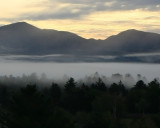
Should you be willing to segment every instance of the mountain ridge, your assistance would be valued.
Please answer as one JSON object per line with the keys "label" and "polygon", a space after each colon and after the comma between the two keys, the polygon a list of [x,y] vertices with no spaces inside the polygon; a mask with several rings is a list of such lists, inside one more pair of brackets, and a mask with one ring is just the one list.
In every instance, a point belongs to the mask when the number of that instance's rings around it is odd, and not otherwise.
{"label": "mountain ridge", "polygon": [[119,34],[112,35],[108,37],[105,39],[100,39],[90,38],[88,39],[78,35],[79,34],[76,34],[72,32],[67,31],[63,31],[52,29],[41,29],[37,27],[26,22],[22,22],[24,21],[21,22],[17,22],[6,25],[0,26],[0,29],[4,28],[3,29],[8,27],[11,28],[15,27],[16,29],[16,27],[25,28],[32,28],[33,29],[34,28],[38,30],[45,30],[49,31],[62,32],[73,34],[85,39],[90,40],[106,40],[111,37],[114,36],[115,36],[125,33],[127,33],[140,32],[144,33],[160,35],[159,33],[151,32],[144,31],[135,29],[128,29],[118,33]]}
{"label": "mountain ridge", "polygon": [[119,33],[119,34],[111,36],[103,40],[90,39],[86,39],[76,34],[70,32],[64,31],[60,31],[52,29],[40,29],[36,27],[25,22],[20,22],[16,23],[3,26],[0,27],[0,54],[25,55],[38,55],[59,54],[75,56],[93,56],[91,57],[98,56],[106,56],[110,55],[119,57],[122,56],[129,54],[137,53],[160,52],[160,34],[148,32],[138,31],[140,30],[130,29]]}

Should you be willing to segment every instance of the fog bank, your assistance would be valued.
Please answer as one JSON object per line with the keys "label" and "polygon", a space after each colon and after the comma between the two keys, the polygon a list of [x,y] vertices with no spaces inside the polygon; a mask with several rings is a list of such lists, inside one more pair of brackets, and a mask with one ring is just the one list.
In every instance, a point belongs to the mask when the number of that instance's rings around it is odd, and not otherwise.
{"label": "fog bank", "polygon": [[11,73],[14,76],[22,76],[24,72],[24,74],[29,75],[33,73],[34,72],[38,74],[36,75],[42,75],[40,74],[44,73],[46,74],[48,78],[61,79],[65,74],[69,76],[70,77],[74,77],[76,80],[82,78],[87,75],[88,76],[95,73],[96,72],[107,77],[109,77],[113,75],[111,74],[116,74],[118,73],[125,76],[125,74],[131,74],[135,79],[137,76],[137,74],[142,74],[140,75],[144,76],[150,81],[160,76],[160,64],[151,64],[123,63],[52,63],[54,62],[46,63],[37,63],[27,62],[11,61],[5,62],[1,61],[0,64],[0,75],[3,76],[7,75],[8,77]]}
{"label": "fog bank", "polygon": [[[0,76],[0,85],[10,86],[14,86],[18,85],[25,86],[28,84],[35,84],[39,86],[44,87],[50,86],[53,84],[51,83],[56,83],[60,85],[60,86],[64,86],[66,83],[70,78],[70,76],[66,75],[60,78],[48,78],[46,74],[44,73],[40,74],[42,75],[35,74],[37,73],[33,73],[29,75],[24,74],[21,76],[15,76],[11,75],[7,76]],[[109,76],[102,75],[97,72],[96,72],[93,74],[87,75],[81,78],[79,78],[75,79],[77,84],[78,85],[82,85],[83,83],[88,86],[94,84],[100,79],[107,85],[105,86],[109,86],[113,83],[119,83],[120,81],[127,87],[133,87],[136,83],[137,81],[142,80],[146,83],[146,84],[150,82],[146,77],[141,75],[142,74],[137,74],[136,78],[135,76],[134,78],[131,74],[127,74],[123,75],[118,73],[116,74],[112,74],[112,75],[108,77]],[[160,81],[159,78],[155,78],[159,81]]]}

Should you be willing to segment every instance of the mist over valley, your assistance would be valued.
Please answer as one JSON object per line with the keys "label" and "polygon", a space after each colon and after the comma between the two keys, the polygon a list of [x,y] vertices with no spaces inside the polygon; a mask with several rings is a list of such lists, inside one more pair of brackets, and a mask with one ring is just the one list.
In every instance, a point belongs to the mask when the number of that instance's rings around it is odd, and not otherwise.
{"label": "mist over valley", "polygon": [[1,0],[0,12],[0,128],[160,128],[160,21],[160,0],[98,0],[24,0]]}
{"label": "mist over valley", "polygon": [[[75,34],[70,32],[53,30],[49,29],[40,29],[32,25],[25,22],[19,22],[3,26],[0,27],[0,66],[1,76],[9,75],[18,76],[22,76],[22,74],[31,75],[29,74],[36,73],[40,76],[40,74],[45,73],[49,78],[62,79],[65,74],[69,77],[73,77],[78,80],[83,79],[84,81],[85,76],[89,76],[97,72],[103,76],[109,77],[116,73],[123,75],[129,74],[133,75],[135,84],[137,75],[137,74],[141,74],[146,77],[146,82],[154,79],[160,76],[160,34],[153,33],[140,31],[133,29],[127,30],[120,33],[107,38],[104,40],[86,39]],[[109,84],[110,83],[115,81],[109,80]],[[126,82],[122,79],[118,79],[120,80]],[[134,84],[132,81],[130,85]],[[104,81],[108,81],[105,78]]]}
{"label": "mist over valley", "polygon": [[[96,82],[100,77],[106,85],[110,85],[112,83],[117,83],[121,81],[127,86],[128,86],[132,87],[139,79],[144,80],[145,84],[151,81],[156,78],[158,80],[159,80],[160,72],[160,65],[158,64],[130,63],[58,63],[48,62],[44,63],[40,62],[32,62],[7,60],[7,61],[1,60],[0,64],[1,78],[5,78],[6,76],[6,82],[11,81],[10,84],[8,85],[12,85],[14,82],[12,81],[13,79],[9,80],[11,76],[18,79],[24,75],[23,79],[20,79],[20,81],[27,81],[22,84],[25,85],[29,83],[36,83],[41,85],[41,82],[46,82],[46,86],[50,86],[53,82],[62,83],[64,84],[70,77],[72,77],[77,81],[83,83],[88,83],[90,84]],[[45,80],[40,78],[45,74]],[[37,79],[41,79],[42,80],[38,83]],[[140,74],[141,78],[137,78]],[[128,75],[128,80],[126,80],[126,79]]]}

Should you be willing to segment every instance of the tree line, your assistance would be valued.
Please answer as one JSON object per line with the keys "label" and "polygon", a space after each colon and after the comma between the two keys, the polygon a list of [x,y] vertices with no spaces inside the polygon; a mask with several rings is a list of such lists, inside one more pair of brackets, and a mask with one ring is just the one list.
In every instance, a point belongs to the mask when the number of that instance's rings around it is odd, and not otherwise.
{"label": "tree line", "polygon": [[0,84],[0,127],[3,128],[152,128],[160,128],[160,83],[155,79],[146,85],[143,80],[139,80],[132,88],[128,88],[120,81],[117,83],[113,83],[109,86],[106,85],[100,77],[96,82],[89,85],[82,83],[81,85],[77,85],[77,83],[73,78],[69,78],[67,82],[62,86],[53,82],[51,86],[46,86],[40,87],[35,84],[28,84],[23,87],[19,85],[15,86],[7,86]]}

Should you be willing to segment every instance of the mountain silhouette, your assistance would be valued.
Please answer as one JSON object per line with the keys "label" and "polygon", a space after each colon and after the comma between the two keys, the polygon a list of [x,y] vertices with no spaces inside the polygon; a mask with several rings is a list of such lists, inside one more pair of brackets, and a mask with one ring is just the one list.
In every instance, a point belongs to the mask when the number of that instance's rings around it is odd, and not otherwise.
{"label": "mountain silhouette", "polygon": [[112,36],[106,39],[105,41],[109,43],[109,48],[111,48],[120,53],[124,52],[125,53],[134,53],[152,52],[156,52],[160,51],[160,34],[145,32],[132,29],[130,30],[124,31],[115,36]]}
{"label": "mountain silhouette", "polygon": [[127,55],[127,54],[160,52],[160,34],[153,33],[140,31],[132,29],[125,31],[119,33],[119,34],[111,36],[104,40],[86,39],[77,35],[76,34],[64,31],[60,31],[49,29],[40,29],[36,27],[25,22],[17,22],[19,23],[14,23],[9,25],[1,26],[0,29],[0,54],[3,55],[37,55],[60,54],[66,55],[83,56],[106,56],[110,55],[115,56],[122,56]]}

